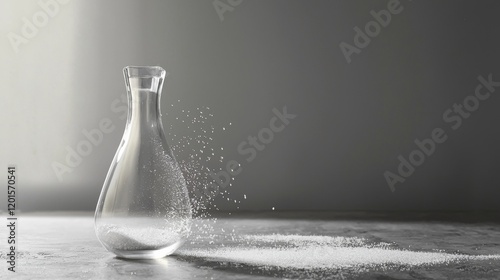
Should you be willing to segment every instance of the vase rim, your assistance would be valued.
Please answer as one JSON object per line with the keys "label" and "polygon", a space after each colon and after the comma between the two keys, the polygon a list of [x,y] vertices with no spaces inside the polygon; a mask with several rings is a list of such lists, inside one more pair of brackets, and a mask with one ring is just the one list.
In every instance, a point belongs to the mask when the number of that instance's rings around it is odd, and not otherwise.
{"label": "vase rim", "polygon": [[166,71],[161,67],[159,66],[127,66],[123,68],[124,73],[129,77],[145,78],[158,77],[163,77],[164,79]]}

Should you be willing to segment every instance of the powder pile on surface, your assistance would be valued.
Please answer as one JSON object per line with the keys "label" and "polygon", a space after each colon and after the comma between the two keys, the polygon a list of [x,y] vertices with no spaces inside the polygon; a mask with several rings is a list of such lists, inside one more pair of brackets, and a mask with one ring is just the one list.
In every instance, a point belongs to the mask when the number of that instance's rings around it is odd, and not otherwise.
{"label": "powder pile on surface", "polygon": [[[183,256],[202,258],[211,261],[236,263],[269,268],[274,267],[286,269],[307,269],[316,270],[354,268],[382,268],[394,266],[411,268],[415,266],[444,264],[455,262],[473,260],[500,260],[500,255],[482,255],[476,256],[438,252],[423,252],[403,250],[394,248],[391,244],[385,243],[369,244],[364,238],[346,237],[312,236],[290,235],[243,235],[241,239],[241,243],[233,247],[224,247],[216,249],[184,249],[177,252]],[[246,242],[246,245],[240,244]]]}

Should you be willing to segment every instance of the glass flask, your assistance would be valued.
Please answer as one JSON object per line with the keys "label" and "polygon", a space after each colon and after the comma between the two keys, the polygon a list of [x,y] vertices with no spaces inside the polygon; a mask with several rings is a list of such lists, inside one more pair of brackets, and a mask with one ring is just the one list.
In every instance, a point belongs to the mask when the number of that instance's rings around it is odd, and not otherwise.
{"label": "glass flask", "polygon": [[105,248],[120,257],[136,259],[148,259],[159,258],[172,254],[188,237],[191,226],[191,209],[185,180],[170,148],[167,143],[161,119],[160,102],[161,92],[166,72],[160,67],[142,67],[128,66],[123,69],[128,98],[128,115],[124,134],[106,177],[96,209],[95,218],[95,229],[98,239]]}

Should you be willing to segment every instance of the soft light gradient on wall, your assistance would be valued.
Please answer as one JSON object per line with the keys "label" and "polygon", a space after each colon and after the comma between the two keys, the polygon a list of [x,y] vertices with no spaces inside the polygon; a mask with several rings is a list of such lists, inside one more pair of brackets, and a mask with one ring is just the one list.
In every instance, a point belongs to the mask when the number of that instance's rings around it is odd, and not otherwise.
{"label": "soft light gradient on wall", "polygon": [[[128,65],[160,65],[169,72],[162,101],[163,110],[167,113],[169,104],[180,100],[187,110],[208,105],[214,113],[214,127],[232,124],[227,131],[218,131],[213,147],[224,147],[225,158],[245,161],[237,150],[238,144],[268,125],[274,108],[284,108],[298,116],[250,163],[246,164],[230,190],[235,197],[248,196],[239,207],[243,210],[362,210],[499,210],[498,165],[500,135],[498,125],[500,97],[492,96],[457,130],[450,133],[447,142],[438,146],[435,153],[392,193],[382,173],[397,168],[399,154],[406,156],[415,148],[414,140],[430,137],[431,130],[443,124],[442,113],[474,92],[478,76],[491,74],[500,81],[500,40],[499,3],[494,1],[401,1],[404,10],[391,18],[391,23],[348,63],[339,47],[341,41],[352,44],[356,26],[362,27],[373,18],[369,11],[385,9],[388,1],[302,1],[296,0],[244,1],[221,19],[211,1],[161,0],[136,1],[128,0],[74,0],[58,4],[60,9],[27,43],[19,45],[17,54],[8,37],[9,33],[21,34],[25,18],[31,20],[36,13],[43,10],[38,1],[1,0],[0,5],[0,58],[0,120],[0,166],[18,165],[20,208],[25,211],[42,210],[93,210],[108,168],[122,135],[125,122],[111,105],[125,93],[122,68]],[[104,138],[82,162],[59,180],[52,166],[54,162],[64,162],[70,146],[74,148],[85,137],[81,131],[98,128],[102,118],[108,118],[116,128]],[[179,125],[173,127],[174,134],[192,133]],[[166,129],[174,122],[164,113],[163,119]],[[221,209],[234,209],[234,205],[220,201]],[[180,160],[190,155],[179,154]]]}

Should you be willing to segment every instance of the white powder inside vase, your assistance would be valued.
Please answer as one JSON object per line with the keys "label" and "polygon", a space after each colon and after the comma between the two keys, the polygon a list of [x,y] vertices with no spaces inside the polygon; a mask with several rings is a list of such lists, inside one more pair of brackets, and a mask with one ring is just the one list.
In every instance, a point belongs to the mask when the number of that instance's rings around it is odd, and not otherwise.
{"label": "white powder inside vase", "polygon": [[123,219],[119,218],[107,219],[105,224],[97,228],[97,233],[100,237],[101,241],[118,250],[156,250],[164,248],[184,239],[189,235],[190,221],[186,219],[171,218],[167,220],[159,218],[133,218]]}

